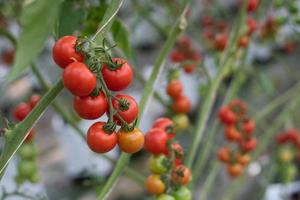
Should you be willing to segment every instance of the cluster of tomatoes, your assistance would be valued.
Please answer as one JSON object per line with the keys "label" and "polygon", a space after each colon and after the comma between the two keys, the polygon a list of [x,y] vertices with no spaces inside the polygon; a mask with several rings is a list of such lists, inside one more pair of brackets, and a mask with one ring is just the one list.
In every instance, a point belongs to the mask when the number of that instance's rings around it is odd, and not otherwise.
{"label": "cluster of tomatoes", "polygon": [[278,169],[279,179],[283,182],[289,182],[293,180],[296,176],[298,172],[298,170],[295,161],[299,161],[300,159],[300,132],[296,129],[292,128],[283,132],[277,136],[276,140],[279,147],[279,149],[277,152]]}
{"label": "cluster of tomatoes", "polygon": [[[127,61],[121,58],[111,58],[109,51],[105,46],[98,46],[88,39],[79,38],[72,36],[64,36],[55,43],[52,54],[55,63],[64,69],[63,76],[63,82],[65,87],[74,95],[73,100],[73,108],[80,117],[87,120],[92,120],[97,119],[107,113],[108,118],[108,122],[96,122],[87,130],[87,143],[91,150],[97,153],[102,153],[109,152],[118,144],[122,151],[129,153],[134,153],[138,151],[143,147],[144,141],[144,137],[141,131],[135,126],[138,115],[138,105],[134,98],[125,94],[116,94],[112,92],[118,92],[127,88],[133,80],[133,72],[131,67]],[[119,125],[118,135],[116,130]]]}
{"label": "cluster of tomatoes", "polygon": [[[27,181],[34,183],[38,182],[39,180],[37,160],[37,151],[34,144],[33,140],[35,132],[34,128],[26,135],[25,141],[19,149],[18,152],[19,157],[18,168],[17,166],[18,172],[15,178],[17,184],[21,184]],[[40,96],[38,95],[32,95],[28,103],[23,102],[23,103],[18,104],[15,108],[13,113],[15,118],[19,121],[21,121],[30,113],[33,108],[38,102],[40,100]]]}
{"label": "cluster of tomatoes", "polygon": [[251,159],[250,152],[256,148],[256,139],[253,135],[256,125],[255,121],[254,121],[247,116],[247,105],[242,101],[237,99],[230,102],[229,104],[222,107],[219,112],[219,117],[220,121],[224,124],[225,128],[225,137],[228,142],[236,143],[239,145],[235,148],[225,147],[220,148],[218,152],[218,156],[219,160],[227,165],[227,170],[228,174],[232,177],[236,177],[240,175],[243,171],[244,167],[249,163]]}
{"label": "cluster of tomatoes", "polygon": [[185,37],[181,37],[177,43],[176,44],[175,49],[171,52],[170,57],[171,61],[175,63],[181,63],[185,72],[191,74],[189,73],[193,73],[196,69],[198,64],[201,62],[202,58],[200,53],[196,50],[194,48],[189,38]]}
{"label": "cluster of tomatoes", "polygon": [[191,179],[191,174],[189,169],[182,164],[182,161],[184,157],[184,151],[182,147],[179,143],[174,140],[176,135],[173,121],[168,118],[158,118],[154,123],[151,129],[146,133],[145,140],[145,148],[148,152],[152,154],[149,163],[149,167],[152,174],[147,177],[146,184],[146,188],[149,194],[155,195],[157,200],[191,200],[192,196],[191,191],[184,185],[187,185]]}

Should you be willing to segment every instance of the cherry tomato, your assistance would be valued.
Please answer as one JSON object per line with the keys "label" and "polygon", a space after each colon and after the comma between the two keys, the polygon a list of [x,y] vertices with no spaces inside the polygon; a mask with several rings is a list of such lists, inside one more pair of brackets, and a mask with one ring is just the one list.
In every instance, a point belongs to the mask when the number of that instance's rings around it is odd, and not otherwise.
{"label": "cherry tomato", "polygon": [[20,148],[19,147],[18,153],[21,158],[25,160],[30,160],[36,156],[37,155],[37,151],[35,147],[30,143],[23,143]]}
{"label": "cherry tomato", "polygon": [[238,39],[238,47],[240,48],[244,48],[248,46],[249,42],[249,37],[245,35],[241,37]]}
{"label": "cherry tomato", "polygon": [[155,174],[163,174],[167,172],[168,170],[167,166],[168,162],[167,157],[161,154],[159,155],[152,155],[149,160],[149,167],[151,172]]}
{"label": "cherry tomato", "polygon": [[188,97],[183,95],[184,96],[182,96],[175,100],[175,101],[172,105],[172,109],[177,113],[187,113],[189,112],[191,107],[191,103]]}
{"label": "cherry tomato", "polygon": [[171,139],[175,137],[174,126],[174,124],[172,120],[168,118],[163,117],[156,119],[152,127],[154,128],[158,128],[163,130],[167,132],[169,140],[170,139]]}
{"label": "cherry tomato", "polygon": [[130,132],[126,132],[122,130],[121,129],[118,133],[118,144],[122,151],[128,153],[135,153],[139,151],[143,148],[144,144],[144,136],[142,132],[137,128],[134,129],[134,130]]}
{"label": "cherry tomato", "polygon": [[29,181],[32,183],[38,183],[40,179],[40,178],[37,172],[33,173],[29,178]]}
{"label": "cherry tomato", "polygon": [[182,94],[183,88],[183,86],[180,80],[172,80],[168,85],[166,89],[167,94],[172,98],[175,99],[179,98]]}
{"label": "cherry tomato", "polygon": [[186,59],[185,58],[184,54],[183,54],[180,52],[176,50],[175,50],[171,52],[170,59],[174,62],[182,62]]}
{"label": "cherry tomato", "polygon": [[157,200],[175,200],[175,198],[173,196],[165,194],[162,194],[155,199]]}
{"label": "cherry tomato", "polygon": [[294,156],[293,155],[293,154],[290,149],[285,148],[281,148],[283,149],[280,149],[278,154],[278,158],[281,164],[282,163],[288,163],[292,162]]}
{"label": "cherry tomato", "polygon": [[231,155],[231,151],[228,147],[224,147],[219,149],[217,155],[218,153],[218,157],[221,162],[228,163],[230,161]]}
{"label": "cherry tomato", "polygon": [[73,99],[73,107],[74,109],[81,118],[90,120],[99,118],[100,117],[105,113],[108,108],[108,104],[104,93],[102,92],[97,96],[93,97],[89,96],[82,97],[74,96]]}
{"label": "cherry tomato", "polygon": [[239,141],[241,139],[241,135],[239,131],[233,126],[227,126],[225,129],[225,138],[229,141]]}
{"label": "cherry tomato", "polygon": [[172,194],[174,196],[175,200],[192,200],[192,195],[191,191],[186,187],[182,186]]}
{"label": "cherry tomato", "polygon": [[37,105],[41,98],[41,96],[36,94],[34,95],[32,95],[29,101],[29,106],[30,104],[31,108],[33,108]]}
{"label": "cherry tomato", "polygon": [[63,68],[67,67],[70,63],[77,61],[77,62],[81,62],[83,61],[83,57],[80,53],[76,52],[75,46],[77,39],[76,37],[72,36],[65,36],[61,38],[55,43],[55,44],[52,51],[52,56],[56,64]]}
{"label": "cherry tomato", "polygon": [[[128,95],[122,94],[118,94],[115,99],[114,97],[112,100],[112,102],[114,109],[118,109],[119,111],[116,113],[121,116],[123,120],[130,124],[131,123],[138,117],[138,107],[137,103],[134,98]],[[129,103],[129,108],[126,110],[125,111],[119,101],[122,101],[125,100]],[[122,123],[118,116],[116,116],[115,114],[114,119],[119,125],[122,124]]]}
{"label": "cherry tomato", "polygon": [[27,103],[21,102],[23,103],[18,104],[15,108],[13,112],[14,116],[17,120],[21,121],[26,118],[27,115],[31,112],[32,108]]}
{"label": "cherry tomato", "polygon": [[193,73],[196,69],[196,64],[185,64],[183,67],[185,72],[188,74],[189,74]]}
{"label": "cherry tomato", "polygon": [[243,171],[243,166],[240,164],[236,163],[234,164],[228,165],[227,168],[227,172],[230,176],[234,178],[235,177],[240,176]]}
{"label": "cherry tomato", "polygon": [[249,0],[248,3],[247,10],[248,12],[252,12],[256,10],[258,6],[259,2],[259,0]]}
{"label": "cherry tomato", "polygon": [[103,126],[106,124],[103,122],[95,122],[88,130],[87,137],[87,141],[89,148],[93,151],[97,153],[104,153],[108,152],[114,148],[116,146],[118,138],[117,139],[117,135],[115,132],[111,133],[106,132],[103,128]]}
{"label": "cherry tomato", "polygon": [[238,114],[236,115],[245,115],[247,112],[247,108],[248,110],[246,103],[243,101],[239,99],[235,99],[231,101],[229,105],[229,108],[236,113]]}
{"label": "cherry tomato", "polygon": [[216,35],[214,39],[214,45],[215,49],[222,51],[223,50],[226,48],[228,41],[228,36],[224,33],[220,33],[216,34]]}
{"label": "cherry tomato", "polygon": [[248,165],[251,160],[251,156],[248,154],[237,153],[237,158],[236,156],[237,163],[242,164],[240,165],[244,166]]}
{"label": "cherry tomato", "polygon": [[289,141],[294,142],[298,140],[299,138],[299,132],[295,129],[289,129],[286,133],[287,137]]}
{"label": "cherry tomato", "polygon": [[96,76],[92,73],[84,63],[78,62],[73,62],[66,67],[63,73],[63,79],[64,85],[73,95],[78,96],[87,96],[96,88],[97,82]]}
{"label": "cherry tomato", "polygon": [[241,142],[241,146],[244,152],[249,152],[255,149],[257,144],[257,142],[255,138],[251,138],[247,140]]}
{"label": "cherry tomato", "polygon": [[289,139],[287,134],[283,133],[279,135],[278,135],[276,139],[277,143],[279,144],[283,144],[287,142],[288,140]]}
{"label": "cherry tomato", "polygon": [[201,23],[203,27],[209,27],[213,25],[214,23],[214,19],[210,16],[205,16],[201,19]]}
{"label": "cherry tomato", "polygon": [[149,193],[153,195],[159,195],[163,193],[165,191],[166,187],[163,181],[161,180],[159,175],[151,175],[147,177],[146,182],[146,188],[148,192]]}
{"label": "cherry tomato", "polygon": [[37,166],[35,162],[30,160],[23,160],[22,162],[21,160],[18,166],[18,170],[20,175],[24,177],[29,177],[34,173],[37,171]]}
{"label": "cherry tomato", "polygon": [[255,19],[251,18],[248,18],[246,22],[248,27],[248,34],[251,34],[255,32],[257,28],[257,24]]}
{"label": "cherry tomato", "polygon": [[227,125],[232,125],[236,123],[237,119],[237,118],[234,112],[227,106],[223,106],[223,108],[222,106],[219,112],[219,118],[221,122]]}
{"label": "cherry tomato", "polygon": [[106,84],[108,88],[109,89],[113,91],[118,91],[126,89],[132,81],[133,77],[133,74],[131,66],[129,65],[127,61],[121,58],[113,58],[112,61],[117,64],[119,64],[121,65],[118,69],[114,70],[109,69],[107,65],[103,65],[102,72],[103,77]]}
{"label": "cherry tomato", "polygon": [[190,170],[183,165],[178,165],[180,166],[176,166],[173,170],[172,173],[172,180],[177,184],[184,185],[188,184],[191,178],[191,175]]}
{"label": "cherry tomato", "polygon": [[187,37],[186,36],[182,36],[179,40],[178,42],[178,46],[183,49],[188,49],[188,50],[192,48],[191,40]]}
{"label": "cherry tomato", "polygon": [[172,119],[174,122],[175,129],[180,132],[183,131],[184,131],[189,127],[190,123],[188,116],[185,114],[176,114]]}
{"label": "cherry tomato", "polygon": [[243,125],[243,131],[248,134],[250,134],[255,130],[256,126],[255,121],[251,120],[246,121]]}
{"label": "cherry tomato", "polygon": [[166,132],[161,129],[156,128],[152,128],[151,130],[146,133],[145,138],[145,149],[149,152],[153,154],[157,154],[166,153],[167,151],[167,146],[168,136]]}

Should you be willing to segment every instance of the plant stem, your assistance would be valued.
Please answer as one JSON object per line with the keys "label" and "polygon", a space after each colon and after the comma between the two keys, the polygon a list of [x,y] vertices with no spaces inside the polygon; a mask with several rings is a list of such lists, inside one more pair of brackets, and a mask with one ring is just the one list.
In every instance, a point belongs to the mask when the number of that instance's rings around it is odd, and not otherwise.
{"label": "plant stem", "polygon": [[[168,36],[167,40],[164,45],[155,63],[154,68],[145,86],[144,92],[139,105],[139,111],[140,117],[145,113],[146,107],[150,100],[150,98],[153,92],[154,86],[164,66],[164,62],[167,55],[173,46],[181,32],[183,31],[183,21],[185,20],[184,15],[186,13],[188,5],[185,2],[184,8],[180,17],[175,24],[175,25]],[[124,168],[128,163],[130,159],[130,154],[122,153],[118,161],[112,174],[102,189],[98,197],[98,199],[102,200],[107,198],[114,185],[124,169]],[[139,119],[136,126],[138,126],[140,122],[140,118]]]}

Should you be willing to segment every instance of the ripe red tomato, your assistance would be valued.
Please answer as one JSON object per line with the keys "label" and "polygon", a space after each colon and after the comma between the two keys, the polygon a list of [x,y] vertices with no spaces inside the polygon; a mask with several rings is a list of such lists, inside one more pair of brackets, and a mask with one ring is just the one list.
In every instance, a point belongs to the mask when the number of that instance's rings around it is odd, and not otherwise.
{"label": "ripe red tomato", "polygon": [[239,99],[235,99],[231,101],[229,105],[229,108],[236,113],[238,114],[236,115],[244,115],[246,114],[248,109],[246,103],[243,101]]}
{"label": "ripe red tomato", "polygon": [[162,130],[167,132],[169,140],[170,139],[171,139],[175,137],[174,126],[174,124],[172,120],[168,118],[163,117],[156,119],[152,127],[155,128],[157,128],[162,129]]}
{"label": "ripe red tomato", "polygon": [[93,97],[89,96],[83,97],[74,96],[73,99],[73,107],[74,109],[81,118],[90,120],[99,118],[100,117],[105,113],[108,107],[108,104],[104,93],[102,92],[97,96]]}
{"label": "ripe red tomato", "polygon": [[227,45],[228,41],[228,36],[224,33],[219,33],[215,35],[214,42],[214,46],[216,50],[220,50],[221,51],[225,49]]}
{"label": "ripe red tomato", "polygon": [[63,79],[64,85],[73,95],[78,96],[87,96],[95,89],[97,85],[97,81],[96,77],[88,68],[84,63],[78,62],[73,62],[66,67],[63,73]]}
{"label": "ripe red tomato", "polygon": [[286,134],[289,141],[294,142],[298,140],[300,135],[299,136],[299,132],[295,129],[290,129],[286,131]]}
{"label": "ripe red tomato", "polygon": [[145,138],[145,149],[149,152],[153,154],[157,154],[166,153],[167,151],[167,146],[168,136],[166,132],[161,129],[156,128],[152,128],[151,130],[146,133]]}
{"label": "ripe red tomato", "polygon": [[170,59],[174,62],[182,62],[186,59],[183,53],[180,52],[176,50],[175,50],[171,52]]}
{"label": "ripe red tomato", "polygon": [[175,99],[179,98],[182,94],[183,88],[183,86],[180,80],[172,80],[167,86],[166,91],[169,96],[174,99]]}
{"label": "ripe red tomato", "polygon": [[227,126],[225,129],[225,138],[229,141],[239,141],[241,139],[241,135],[239,131],[234,127],[236,126]]}
{"label": "ripe red tomato", "polygon": [[248,34],[251,34],[255,32],[257,28],[257,24],[255,19],[251,18],[248,18],[246,22],[248,27]]}
{"label": "ripe red tomato", "polygon": [[237,119],[237,118],[234,112],[227,106],[223,106],[223,108],[222,106],[219,112],[219,118],[221,122],[227,125],[232,125],[236,123]]}
{"label": "ripe red tomato", "polygon": [[249,0],[248,3],[247,10],[248,12],[252,12],[256,10],[258,6],[259,2],[259,0]]}
{"label": "ripe red tomato", "polygon": [[241,141],[241,146],[243,151],[245,152],[249,152],[255,149],[257,144],[257,142],[255,138],[250,138],[250,139],[243,141]]}
{"label": "ripe red tomato", "polygon": [[114,148],[116,146],[118,138],[117,139],[117,135],[115,132],[111,133],[106,132],[103,128],[103,126],[106,124],[103,122],[96,122],[88,129],[87,136],[87,143],[90,149],[95,152],[98,153],[104,153],[108,152]]}
{"label": "ripe red tomato", "polygon": [[76,52],[75,46],[77,39],[76,37],[72,36],[65,36],[61,38],[55,43],[55,44],[52,51],[52,56],[56,64],[63,68],[67,67],[70,63],[75,62],[73,61],[81,62],[83,61],[83,57],[80,53]]}
{"label": "ripe red tomato", "polygon": [[196,69],[196,64],[185,64],[183,67],[185,72],[189,74],[193,73]]}
{"label": "ripe red tomato", "polygon": [[125,60],[121,58],[113,58],[112,61],[117,64],[119,64],[121,65],[118,69],[114,70],[110,70],[107,65],[103,65],[102,72],[103,77],[106,84],[108,88],[109,89],[113,91],[118,91],[126,89],[132,81],[133,77],[133,74],[132,69],[128,62]]}
{"label": "ripe red tomato", "polygon": [[279,134],[276,139],[276,140],[278,144],[282,144],[286,143],[289,139],[287,134],[283,133],[281,134]]}
{"label": "ripe red tomato", "polygon": [[37,105],[41,98],[41,96],[36,94],[34,95],[32,95],[29,101],[29,106],[30,104],[31,108],[33,108]]}
{"label": "ripe red tomato", "polygon": [[172,174],[172,179],[176,184],[185,185],[189,183],[191,176],[190,170],[183,165],[178,165],[180,166],[177,166],[173,169]]}
{"label": "ripe red tomato", "polygon": [[[116,97],[118,99],[113,98],[112,101],[112,102],[114,109],[118,109],[119,111],[117,112],[122,118],[124,120],[128,123],[130,124],[131,123],[137,118],[138,114],[138,107],[137,103],[134,99],[134,98],[128,95],[123,94],[120,94],[116,95]],[[121,101],[125,99],[129,103],[129,107],[127,110],[123,110],[123,109],[120,103],[117,99],[121,100]],[[119,125],[122,124],[121,121],[118,116],[116,116],[115,114],[114,119]]]}
{"label": "ripe red tomato", "polygon": [[227,172],[232,178],[240,176],[243,171],[243,166],[241,164],[237,163],[230,165],[227,166]]}
{"label": "ripe red tomato", "polygon": [[179,40],[177,44],[179,47],[179,48],[183,49],[188,50],[192,48],[191,40],[187,37],[186,36],[182,36]]}
{"label": "ripe red tomato", "polygon": [[246,121],[243,125],[243,131],[248,134],[250,134],[255,130],[256,126],[256,125],[255,121],[251,120]]}
{"label": "ripe red tomato", "polygon": [[30,113],[32,109],[29,104],[23,102],[19,104],[18,104],[14,110],[13,112],[14,116],[17,120],[21,121]]}
{"label": "ripe red tomato", "polygon": [[166,187],[163,181],[161,180],[159,175],[151,175],[147,177],[145,185],[146,185],[146,188],[148,192],[149,193],[153,195],[157,195],[161,194],[165,191]]}
{"label": "ripe red tomato", "polygon": [[238,47],[240,48],[244,48],[248,46],[249,42],[249,37],[245,35],[241,37],[238,39]]}
{"label": "ripe red tomato", "polygon": [[218,157],[221,162],[228,163],[230,161],[231,155],[231,150],[227,147],[222,147],[224,148],[220,148],[218,151]]}
{"label": "ripe red tomato", "polygon": [[214,23],[214,19],[210,16],[204,16],[201,20],[201,22],[202,26],[206,28],[207,27],[209,27],[213,25]]}
{"label": "ripe red tomato", "polygon": [[137,128],[134,129],[134,130],[130,132],[126,132],[122,130],[121,129],[118,133],[118,144],[122,151],[128,153],[135,153],[139,151],[143,148],[144,144],[144,136],[142,132]]}
{"label": "ripe red tomato", "polygon": [[175,100],[175,101],[172,105],[172,109],[177,113],[187,113],[189,112],[191,107],[191,103],[188,97],[183,95],[181,96]]}

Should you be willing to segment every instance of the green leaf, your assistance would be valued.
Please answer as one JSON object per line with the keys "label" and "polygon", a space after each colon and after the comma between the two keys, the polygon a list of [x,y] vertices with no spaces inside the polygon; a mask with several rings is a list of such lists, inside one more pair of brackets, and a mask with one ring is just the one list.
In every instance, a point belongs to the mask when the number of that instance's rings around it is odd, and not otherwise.
{"label": "green leaf", "polygon": [[74,31],[78,30],[79,25],[82,23],[86,15],[85,9],[82,7],[77,7],[73,0],[66,0],[62,5],[60,11],[58,26],[58,38],[59,38],[66,35],[73,35]]}
{"label": "green leaf", "polygon": [[133,50],[133,49],[129,40],[129,34],[127,29],[126,28],[119,19],[115,19],[115,20],[112,25],[112,33],[114,41],[118,44],[117,45],[124,53],[128,58],[132,58]]}
{"label": "green leaf", "polygon": [[20,22],[23,28],[20,36],[17,41],[17,45],[16,58],[12,70],[8,76],[6,77],[9,82],[19,76],[29,65],[37,56],[43,48],[46,40],[52,30],[58,15],[60,6],[62,0],[36,0],[31,3],[27,4],[23,9],[20,18]]}

